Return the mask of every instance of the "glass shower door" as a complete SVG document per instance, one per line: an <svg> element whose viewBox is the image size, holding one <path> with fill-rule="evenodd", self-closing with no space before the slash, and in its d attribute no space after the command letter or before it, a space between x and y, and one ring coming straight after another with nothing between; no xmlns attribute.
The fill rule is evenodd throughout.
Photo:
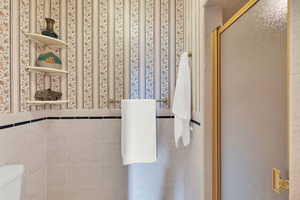
<svg viewBox="0 0 300 200"><path fill-rule="evenodd" d="M288 178L288 134L287 75L288 71L287 60L287 0L261 0L254 1L237 14L238 18L234 18L218 30L218 66L219 70L218 97L218 109L219 118L217 138L220 158L218 163L219 171L219 196L215 199L228 200L288 200L288 191L277 193L272 188L272 168L280 169L284 178Z"/></svg>

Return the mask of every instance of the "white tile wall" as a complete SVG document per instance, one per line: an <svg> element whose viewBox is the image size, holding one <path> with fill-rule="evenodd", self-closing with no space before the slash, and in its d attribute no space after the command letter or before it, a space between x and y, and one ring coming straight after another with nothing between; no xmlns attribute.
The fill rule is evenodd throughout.
<svg viewBox="0 0 300 200"><path fill-rule="evenodd" d="M300 147L300 103L299 105L300 99L300 61L299 57L300 39L300 11L299 13L300 1L298 0L290 0L290 42L290 64L291 62L289 79L290 81L290 127L290 188L290 200L300 200L300 194L299 190L300 186L300 153L299 155Z"/></svg>
<svg viewBox="0 0 300 200"><path fill-rule="evenodd" d="M205 143L206 138L207 140L207 135L204 134L203 128L193 124L192 142L189 148L186 149L184 153L186 157L185 168L185 198L183 199L192 200L201 199L205 199L205 192L206 190L210 191L210 186L205 177L210 173L210 169L206 166L207 162L205 154L207 149L209 150L211 147L209 143Z"/></svg>
<svg viewBox="0 0 300 200"><path fill-rule="evenodd" d="M128 178L129 200L139 200L141 199L146 200L180 200L184 199L184 169L185 157L183 148L176 149L175 146L173 134L173 120L167 119L160 119L157 126L158 128L158 162L150 164L136 164L129 167Z"/></svg>
<svg viewBox="0 0 300 200"><path fill-rule="evenodd" d="M83 200L87 199L91 200L95 199L118 200L128 199L133 200L137 198L161 200L183 199L184 185L184 164L183 149L176 150L174 146L173 135L173 119L158 119L158 152L159 161L153 164L137 165L129 168L122 165L120 140L121 136L121 119L96 119L94 120L48 120L47 141L48 150L47 154L48 174L48 200Z"/></svg>
<svg viewBox="0 0 300 200"><path fill-rule="evenodd" d="M212 75L211 52L211 35L213 30L222 24L223 20L222 6L220 5L221 1L209 0L185 0L185 7L189 10L190 16L187 16L186 30L190 30L185 39L188 47L192 49L193 56L191 60L193 65L197 67L196 76L199 75L200 79L200 83L195 83L201 86L193 91L194 96L199 95L200 101L196 103L199 108L197 115L194 114L194 119L200 122L202 126L193 125L193 132L190 146L186 148L184 153L185 157L185 179L184 183L185 187L184 198L186 200L207 200L211 199L211 173L212 125ZM197 44L193 44L198 40Z"/></svg>
<svg viewBox="0 0 300 200"><path fill-rule="evenodd" d="M184 198L184 170L185 164L184 149L175 149L173 134L173 119L158 119L158 162L151 164L141 164L128 167L122 165L120 144L121 123L121 119L84 120L48 120L11 128L0 130L0 165L20 163L24 164L26 168L23 192L24 200L95 200L93 199L118 200L152 199L159 200L180 200Z"/></svg>
<svg viewBox="0 0 300 200"><path fill-rule="evenodd" d="M296 200L300 199L299 197L300 193L299 191L300 181L300 153L299 155L300 147L300 136L299 138L300 130L300 104L299 106L300 98L300 75L291 75L290 78L291 86L290 97L291 95L290 102L290 199L292 200Z"/></svg>
<svg viewBox="0 0 300 200"><path fill-rule="evenodd" d="M47 188L46 178L47 176L46 149L46 135L44 131L46 125L45 121L32 124L28 124L12 128L0 130L0 165L11 164L25 164L25 172L23 192L23 200L46 200Z"/></svg>

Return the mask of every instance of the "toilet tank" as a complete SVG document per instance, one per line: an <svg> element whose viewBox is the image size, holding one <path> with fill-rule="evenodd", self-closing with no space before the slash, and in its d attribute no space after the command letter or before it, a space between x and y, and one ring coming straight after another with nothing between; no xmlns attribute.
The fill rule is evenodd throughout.
<svg viewBox="0 0 300 200"><path fill-rule="evenodd" d="M3 165L5 166L0 166L0 200L20 200L21 198L21 193L22 179L24 171L24 166L22 165Z"/></svg>

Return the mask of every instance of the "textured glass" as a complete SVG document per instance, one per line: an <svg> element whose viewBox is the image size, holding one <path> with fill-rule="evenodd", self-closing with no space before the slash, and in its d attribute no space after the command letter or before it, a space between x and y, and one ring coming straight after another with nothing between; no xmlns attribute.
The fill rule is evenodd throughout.
<svg viewBox="0 0 300 200"><path fill-rule="evenodd" d="M281 200L288 199L288 193L277 194L272 189L272 184L271 174L272 168L278 168L284 172L284 176L287 177L288 163L288 141L287 118L287 55L287 36L286 32L287 10L287 0L261 0L224 32L221 36L221 124L221 143L222 159L221 192L222 200Z"/></svg>
<svg viewBox="0 0 300 200"><path fill-rule="evenodd" d="M288 10L287 5L288 7L288 0L275 0L277 1L271 0L265 0L261 3L260 4L260 8L256 10L253 11L256 16L256 21L258 24L260 28L267 29L272 29L281 31L287 28L287 20L288 16L287 14Z"/></svg>

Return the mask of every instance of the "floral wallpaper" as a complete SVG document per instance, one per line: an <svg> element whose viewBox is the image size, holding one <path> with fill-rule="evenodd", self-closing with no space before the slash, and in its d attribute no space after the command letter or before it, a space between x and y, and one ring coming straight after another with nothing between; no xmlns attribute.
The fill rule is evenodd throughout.
<svg viewBox="0 0 300 200"><path fill-rule="evenodd" d="M168 98L169 96L169 79L170 81L169 72L169 22L169 0L161 0L161 16L160 14L161 20L161 50L160 48L161 54L161 61L160 68L161 66L160 75L160 90L161 90L160 94L161 98Z"/></svg>
<svg viewBox="0 0 300 200"><path fill-rule="evenodd" d="M113 99L121 101L124 97L125 99L124 92L124 68L125 66L124 49L125 51L124 44L124 0L115 0L115 10L114 8L115 16L114 18L115 22L114 39L115 43L114 62L114 83L115 87L114 91L114 95Z"/></svg>
<svg viewBox="0 0 300 200"><path fill-rule="evenodd" d="M100 95L99 102L99 108L102 109L108 108L109 104L108 87L108 34L108 13L109 5L107 0L100 0L98 5L99 9L99 40L98 45L99 43L99 50L98 54L99 58L99 77L98 75L99 81L99 97Z"/></svg>
<svg viewBox="0 0 300 200"><path fill-rule="evenodd" d="M50 14L51 18L55 19L54 29L57 34L60 35L60 39L62 36L60 32L61 26L61 17L60 1L62 0L51 0L50 3ZM51 76L50 82L50 86L53 91L61 91L61 77L57 76ZM61 50L59 49L53 49L53 50L57 56L58 54L61 58ZM53 109L57 109L61 107L58 105L51 105L52 110ZM45 1L47 0L43 0Z"/></svg>
<svg viewBox="0 0 300 200"><path fill-rule="evenodd" d="M21 0L19 5L20 11L19 16L20 14L20 20L19 24L20 24L19 30L20 28L19 37L20 38L19 45L19 76L19 100L20 98L19 106L19 110L22 111L30 111L29 108L28 104L26 102L29 100L30 96L30 89L29 91L30 83L29 75L25 70L25 68L30 65L30 43L29 41L24 34L30 32L30 0ZM14 77L17 74L13 74Z"/></svg>
<svg viewBox="0 0 300 200"><path fill-rule="evenodd" d="M145 80L146 80L145 88L146 98L155 98L154 88L155 82L155 78L154 57L154 29L155 31L154 27L155 7L155 1L153 0L146 0L145 11L146 9L146 29L145 27L146 33L146 39L145 52L146 50L145 57L146 61L145 66L146 70L145 71L146 76Z"/></svg>
<svg viewBox="0 0 300 200"><path fill-rule="evenodd" d="M10 2L9 0L5 0L1 2L0 7L0 112L5 113L10 112L10 65L9 67L10 59L10 53L9 49L10 41L10 36L9 23L10 18L9 14L10 6Z"/></svg>
<svg viewBox="0 0 300 200"><path fill-rule="evenodd" d="M78 101L77 100L78 89L77 88L77 79L78 81L77 73L77 69L78 67L76 57L77 53L76 44L77 32L76 15L77 9L76 5L76 1L68 1L66 7L67 12L66 10L67 19L66 17L67 29L66 33L67 31L66 41L68 45L67 54L67 58L69 58L65 61L66 65L66 69L67 69L69 73L67 79L67 90L68 108L71 109L76 109Z"/></svg>
<svg viewBox="0 0 300 200"><path fill-rule="evenodd" d="M131 68L130 72L131 72L130 76L131 84L131 98L139 98L139 78L140 80L139 73L139 37L140 39L139 32L139 0L131 0L130 3L131 3L130 14L130 53L130 62Z"/></svg>
<svg viewBox="0 0 300 200"><path fill-rule="evenodd" d="M93 41L92 34L93 30L92 5L92 0L84 0L83 3L83 56L83 100L83 105L85 109L89 109L93 108L93 61L92 56L93 58Z"/></svg>
<svg viewBox="0 0 300 200"><path fill-rule="evenodd" d="M41 1L37 1L37 6L36 4L37 10L36 16L37 14L36 21L36 32L40 31L44 22L45 14L45 1L43 0L39 0ZM45 89L45 80L44 82L45 77L43 74L39 73L37 74L35 74L36 84L36 90L41 90ZM42 51L44 51L44 47L40 45L37 45L36 48L36 52L35 57L39 57L38 56ZM39 109L43 109L43 106L40 106L36 108Z"/></svg>
<svg viewBox="0 0 300 200"><path fill-rule="evenodd" d="M171 91L174 91L175 85L170 83L170 79L174 79L172 71L177 68L169 63L178 63L179 56L184 49L184 0L48 0L2 0L0 7L0 113L32 111L38 109L88 109L105 110L118 109L120 105L111 101L126 98L172 98ZM53 76L49 77L42 74L30 74L24 69L30 65L35 65L36 56L47 48L29 40L24 33L33 32L40 32L45 17L50 17L56 20L54 29L61 39L65 40L68 45L65 50L52 48L54 52L62 58L63 66L70 73L65 77ZM64 92L63 97L70 101L64 106L29 106L26 102L32 99L36 90L47 89ZM171 13L175 13L177 23L170 23ZM17 38L16 45L12 46L11 37ZM161 108L168 109L170 105L161 103ZM175 37L170 37L171 30L176 30ZM170 51L171 46L176 47L175 51ZM15 14L19 17L11 17Z"/></svg>

